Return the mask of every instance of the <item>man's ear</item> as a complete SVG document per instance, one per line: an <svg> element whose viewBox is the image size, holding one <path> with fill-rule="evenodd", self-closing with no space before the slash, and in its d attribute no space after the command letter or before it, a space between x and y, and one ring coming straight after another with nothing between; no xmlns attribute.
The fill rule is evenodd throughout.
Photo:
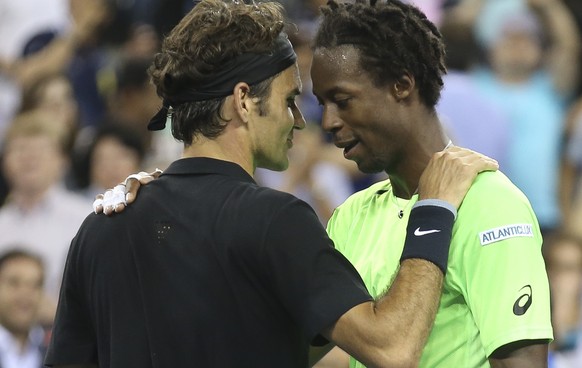
<svg viewBox="0 0 582 368"><path fill-rule="evenodd" d="M391 91L395 99L399 101L403 100L409 97L412 93L414 89L415 85L415 81L414 77L407 72L404 73L392 83Z"/></svg>
<svg viewBox="0 0 582 368"><path fill-rule="evenodd" d="M249 116L253 108L254 103L249 93L250 89L249 85L244 82L239 82L233 89L233 105L234 114L237 115L240 120L245 123L249 121Z"/></svg>

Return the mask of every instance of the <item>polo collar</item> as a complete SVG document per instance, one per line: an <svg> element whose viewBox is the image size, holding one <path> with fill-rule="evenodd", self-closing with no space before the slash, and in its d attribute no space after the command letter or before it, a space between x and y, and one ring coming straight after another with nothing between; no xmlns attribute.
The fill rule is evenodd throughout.
<svg viewBox="0 0 582 368"><path fill-rule="evenodd" d="M183 158L172 162L162 175L189 175L212 174L216 174L235 177L243 181L254 183L256 184L255 180L240 166L233 162L204 157L194 157L192 158Z"/></svg>

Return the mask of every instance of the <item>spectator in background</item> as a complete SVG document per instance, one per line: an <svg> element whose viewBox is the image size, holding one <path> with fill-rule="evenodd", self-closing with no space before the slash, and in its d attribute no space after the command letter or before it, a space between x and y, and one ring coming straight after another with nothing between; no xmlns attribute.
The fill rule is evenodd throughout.
<svg viewBox="0 0 582 368"><path fill-rule="evenodd" d="M23 91L22 101L20 112L24 113L37 110L39 114L45 115L50 122L54 126L65 134L67 141L67 148L71 149L79 127L78 107L70 81L66 75L62 73L52 73L41 76Z"/></svg>
<svg viewBox="0 0 582 368"><path fill-rule="evenodd" d="M39 323L38 314L41 307L43 291L44 271L43 263L40 257L19 249L13 249L0 255L0 368L43 368L42 362L47 346L46 332Z"/></svg>
<svg viewBox="0 0 582 368"><path fill-rule="evenodd" d="M159 37L152 26L147 24L136 24L131 29L129 39L123 44L122 52L125 58L150 58L159 51L161 42Z"/></svg>
<svg viewBox="0 0 582 368"><path fill-rule="evenodd" d="M87 2L80 0L53 0L47 1L23 0L21 1L4 1L0 6L0 45L0 114L0 140L5 127L12 119L19 105L20 90L29 86L40 76L57 72L70 71L78 50L82 49L93 43L98 31L107 20L110 14L110 9L105 0L98 0ZM69 28L67 20L70 14L73 21Z"/></svg>
<svg viewBox="0 0 582 368"><path fill-rule="evenodd" d="M565 227L570 231L578 236L582 237L582 183L578 187L578 192L574 200L567 223L566 222Z"/></svg>
<svg viewBox="0 0 582 368"><path fill-rule="evenodd" d="M140 136L132 129L120 124L108 124L99 127L90 145L85 152L81 153L75 166L77 181L83 195L92 201L96 195L120 183L131 173L140 171L145 154L145 150Z"/></svg>
<svg viewBox="0 0 582 368"><path fill-rule="evenodd" d="M446 59L447 73L443 78L444 86L437 108L437 112L442 120L443 124L456 144L481 152L497 160L502 170L507 169L507 152L509 141L509 124L508 117L501 108L488 100L475 84L471 74L478 63L479 53L472 29L473 25L459 14L459 8L454 8L445 14L440 29L446 49Z"/></svg>
<svg viewBox="0 0 582 368"><path fill-rule="evenodd" d="M574 17L577 25L579 34L582 34L582 1L578 0L562 0L569 10L570 14ZM577 97L582 97L582 74L579 74L578 77L578 83L577 81L578 86L576 94ZM578 59L578 65L582 65L582 53L580 53Z"/></svg>
<svg viewBox="0 0 582 368"><path fill-rule="evenodd" d="M150 82L147 70L151 63L151 58L129 58L121 61L116 71L115 89L109 98L109 117L104 121L113 120L134 130L140 134L142 140L147 147L151 147L151 133L145 128L152 115L156 113L161 104L159 97L156 94L155 88Z"/></svg>
<svg viewBox="0 0 582 368"><path fill-rule="evenodd" d="M0 252L15 244L24 244L26 250L39 254L45 263L46 269L47 291L55 303L58 294L66 253L71 240L85 217L90 211L90 203L67 191L62 184L63 176L68 166L68 158L66 150L66 136L44 114L34 111L18 116L8 130L4 144L2 167L9 186L9 193L6 202L0 209Z"/></svg>
<svg viewBox="0 0 582 368"><path fill-rule="evenodd" d="M155 87L151 84L147 71L151 63L151 58L132 57L123 60L119 66L116 74L117 86L110 99L109 117L104 121L114 122L125 126L139 135L146 152L144 167L149 170L159 166L164 168L182 151L182 146L174 140L169 129L159 132L151 132L146 129L147 124L152 116L156 114L162 103L156 93Z"/></svg>
<svg viewBox="0 0 582 368"><path fill-rule="evenodd" d="M547 235L561 224L558 189L560 149L563 129L563 120L567 101L575 91L579 65L577 61L580 44L580 38L573 18L560 0L527 0L527 7L517 5L510 10L493 12L507 6L515 1L474 1L483 6L483 11L479 17L483 19L495 19L497 23L486 29L489 33L485 36L480 22L477 23L478 35L485 45L489 66L481 69L475 74L477 84L490 100L497 104L508 114L510 121L510 139L506 172L512 181L528 196L539 220L543 233Z"/></svg>
<svg viewBox="0 0 582 368"><path fill-rule="evenodd" d="M78 105L74 93L72 85L67 75L63 73L57 72L39 76L32 84L24 89L22 99L22 104L20 109L20 113L26 113L36 111L37 114L43 115L44 119L64 134L65 140L65 149L70 159L73 159L72 154L73 148L78 134L80 130L80 123ZM67 188L75 188L75 182L71 171L67 170L64 181Z"/></svg>
<svg viewBox="0 0 582 368"><path fill-rule="evenodd" d="M564 233L557 233L549 238L544 249L548 275L550 282L552 302L552 321L555 339L551 345L552 351L551 368L576 368L582 366L582 332L581 328L582 298L582 237Z"/></svg>
<svg viewBox="0 0 582 368"><path fill-rule="evenodd" d="M20 80L15 73L16 62L22 60L26 44L38 34L55 34L60 31L64 31L68 26L68 12L66 0L47 0L43 1L31 0L21 0L17 1L0 1L0 141L9 123L17 111L20 103Z"/></svg>
<svg viewBox="0 0 582 368"><path fill-rule="evenodd" d="M562 208L564 213L564 218L565 226L572 231L578 231L582 236L582 213L576 213L582 211L582 205L576 204L582 200L582 181L582 98L579 98L577 102L573 104L566 119L564 139L564 147L562 152L560 190Z"/></svg>

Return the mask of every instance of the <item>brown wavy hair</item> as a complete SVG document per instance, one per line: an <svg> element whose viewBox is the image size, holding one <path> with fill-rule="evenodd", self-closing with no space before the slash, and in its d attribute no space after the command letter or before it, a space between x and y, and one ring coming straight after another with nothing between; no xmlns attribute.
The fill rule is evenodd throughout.
<svg viewBox="0 0 582 368"><path fill-rule="evenodd" d="M240 0L202 0L186 15L164 40L161 52L157 54L149 71L159 96L164 99L170 99L184 89L207 81L208 77L230 60L244 53L265 53L271 50L278 35L283 31L285 24L282 5L271 2L248 4ZM190 146L194 136L201 134L206 137L213 138L219 136L228 122L219 114L226 97L222 97L203 101L184 103L174 109L172 128L172 136ZM262 103L268 97L273 77L251 86L250 95L261 98ZM264 113L263 106L259 106Z"/></svg>

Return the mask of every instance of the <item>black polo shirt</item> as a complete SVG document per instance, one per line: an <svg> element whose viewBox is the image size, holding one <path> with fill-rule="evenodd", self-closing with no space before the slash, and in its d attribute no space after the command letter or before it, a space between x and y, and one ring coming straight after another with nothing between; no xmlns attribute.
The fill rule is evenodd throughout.
<svg viewBox="0 0 582 368"><path fill-rule="evenodd" d="M137 201L120 214L112 217L91 214L86 220L73 241L69 252L52 340L46 360L47 365L82 363L98 363L100 367L161 367L306 367L308 343L322 340L318 333L354 306L371 299L359 275L349 262L335 249L313 210L305 203L289 194L258 186L242 168L234 163L205 158L189 158L175 161L159 179L141 189Z"/></svg>

